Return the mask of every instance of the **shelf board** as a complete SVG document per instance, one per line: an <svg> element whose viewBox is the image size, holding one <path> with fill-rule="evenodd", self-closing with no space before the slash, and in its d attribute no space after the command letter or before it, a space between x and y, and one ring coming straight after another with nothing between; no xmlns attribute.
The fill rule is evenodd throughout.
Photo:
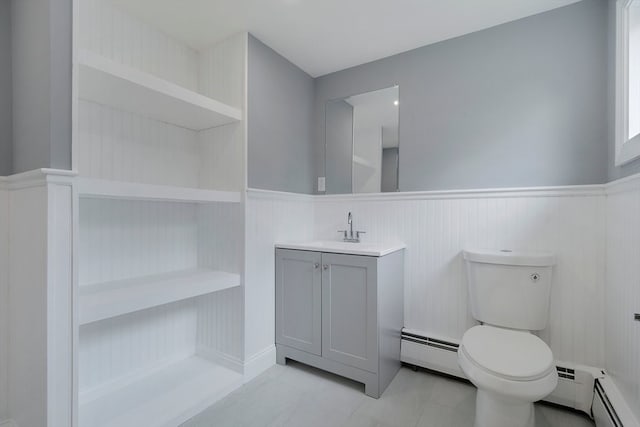
<svg viewBox="0 0 640 427"><path fill-rule="evenodd" d="M81 403L79 410L79 427L173 427L178 426L199 413L242 385L242 375L201 358L194 356L169 366L147 377L88 402Z"/></svg>
<svg viewBox="0 0 640 427"><path fill-rule="evenodd" d="M215 202L224 202L237 203L241 202L241 194L237 192L202 189L186 187L157 185L119 181L114 181L90 178L78 178L76 186L78 193L81 198L97 198L158 201L204 203Z"/></svg>
<svg viewBox="0 0 640 427"><path fill-rule="evenodd" d="M82 325L190 298L234 287L240 286L240 275L218 271L202 269L194 269L162 274L115 281L92 285L79 286L79 323Z"/></svg>
<svg viewBox="0 0 640 427"><path fill-rule="evenodd" d="M78 64L79 72L79 94L80 98L134 113L193 130L202 130L231 123L242 119L242 112L238 109L152 75L118 63L87 50L81 50L79 56Z"/></svg>

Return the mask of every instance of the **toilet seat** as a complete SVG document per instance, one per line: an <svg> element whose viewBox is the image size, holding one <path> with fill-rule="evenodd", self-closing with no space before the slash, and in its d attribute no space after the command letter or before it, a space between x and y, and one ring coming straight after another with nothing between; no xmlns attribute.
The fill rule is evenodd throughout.
<svg viewBox="0 0 640 427"><path fill-rule="evenodd" d="M540 338L527 332L495 327L486 325L472 327L466 332L461 341L460 350L468 360L481 370L500 378L512 381L534 381L546 377L555 370L553 355L549 347Z"/></svg>

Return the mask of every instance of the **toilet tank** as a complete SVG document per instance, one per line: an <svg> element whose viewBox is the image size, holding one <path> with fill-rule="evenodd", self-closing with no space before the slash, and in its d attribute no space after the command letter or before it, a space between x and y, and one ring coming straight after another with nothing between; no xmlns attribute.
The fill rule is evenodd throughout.
<svg viewBox="0 0 640 427"><path fill-rule="evenodd" d="M552 253L542 252L519 252L507 250L464 250L463 255L466 263L469 292L469 301L473 317L477 320L491 325L522 330L543 330L548 323L552 275L552 267L555 263L555 257Z"/></svg>

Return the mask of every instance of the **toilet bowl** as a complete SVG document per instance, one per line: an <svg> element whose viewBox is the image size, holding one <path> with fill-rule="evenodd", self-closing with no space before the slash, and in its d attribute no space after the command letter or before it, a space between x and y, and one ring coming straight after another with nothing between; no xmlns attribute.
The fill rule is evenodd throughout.
<svg viewBox="0 0 640 427"><path fill-rule="evenodd" d="M526 331L518 331L490 326L475 326L467 331L463 337L458 353L458 363L469 380L477 387L475 427L534 427L535 420L533 403L545 397L555 389L558 378L551 350L542 340Z"/></svg>
<svg viewBox="0 0 640 427"><path fill-rule="evenodd" d="M543 330L547 326L550 295L552 267L555 263L555 257L549 253L530 253L505 250L468 250L463 253L466 261L471 313L482 325L472 327L464 333L458 351L458 363L467 377L477 388L475 427L533 427L536 423L533 403L551 394L557 385L558 377L552 352L545 342L529 331Z"/></svg>

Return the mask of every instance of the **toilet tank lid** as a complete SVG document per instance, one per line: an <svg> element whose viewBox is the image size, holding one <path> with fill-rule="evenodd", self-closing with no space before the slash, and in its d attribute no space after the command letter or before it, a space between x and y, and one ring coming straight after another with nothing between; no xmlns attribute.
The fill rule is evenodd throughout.
<svg viewBox="0 0 640 427"><path fill-rule="evenodd" d="M463 255L465 260L480 263L520 266L532 266L547 267L555 265L556 261L554 253L548 252L538 252L518 251L507 249L465 249Z"/></svg>

